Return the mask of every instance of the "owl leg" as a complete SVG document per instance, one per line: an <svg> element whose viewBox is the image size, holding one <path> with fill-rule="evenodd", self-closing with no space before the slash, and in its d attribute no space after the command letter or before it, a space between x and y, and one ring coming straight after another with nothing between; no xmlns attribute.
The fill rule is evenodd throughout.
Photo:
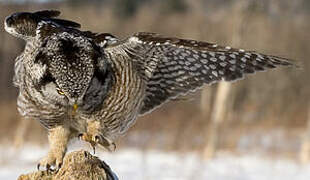
<svg viewBox="0 0 310 180"><path fill-rule="evenodd" d="M89 145L91 145L93 149L93 153L95 154L95 148L96 144L93 140L92 142L92 138L89 134L85 133L81 133L78 135L78 139L83 140L89 143L91 144Z"/></svg>
<svg viewBox="0 0 310 180"><path fill-rule="evenodd" d="M43 158L38 165L38 170L41 166L46 167L47 171L51 170L51 166L54 166L57 171L61 166L63 161L63 158L66 152L67 148L67 144L70 138L70 130L67 128L63 126L58 126L54 128L49 130L48 138L50 147L49 151L46 157Z"/></svg>
<svg viewBox="0 0 310 180"><path fill-rule="evenodd" d="M94 154L95 152L95 147L97 144L101 145L106 149L109 151L113 151L117 148L116 147L115 143L110 140L102 135L101 130L102 128L99 121L91 121L90 123L89 121L87 128L87 132L79 135L79 139L81 139L87 142L89 142L94 150Z"/></svg>

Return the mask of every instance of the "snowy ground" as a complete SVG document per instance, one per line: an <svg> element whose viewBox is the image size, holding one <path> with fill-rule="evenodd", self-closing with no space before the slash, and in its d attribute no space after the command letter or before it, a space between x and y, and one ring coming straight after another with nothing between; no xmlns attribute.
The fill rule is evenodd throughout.
<svg viewBox="0 0 310 180"><path fill-rule="evenodd" d="M193 153L172 153L153 151L144 152L132 149L125 149L113 153L109 153L101 151L95 154L100 157L110 165L115 173L119 175L119 179L134 180L181 180L185 179L206 180L204 179L213 180L265 180L310 180L310 164L305 165L301 165L296 162L287 160L280 160L268 159L253 155L239 156L239 157L227 154L221 154L215 159L208 161L202 161L198 155ZM27 145L19 151L4 146L0 146L0 179L3 180L17 179L18 175L35 170L38 159L46 154L47 148L38 147L34 145ZM79 148L73 147L70 151L82 148L79 144Z"/></svg>

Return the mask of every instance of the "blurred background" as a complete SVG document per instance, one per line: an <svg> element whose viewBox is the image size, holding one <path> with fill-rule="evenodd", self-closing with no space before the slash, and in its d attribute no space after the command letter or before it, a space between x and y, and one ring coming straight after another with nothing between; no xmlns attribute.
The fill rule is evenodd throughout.
<svg viewBox="0 0 310 180"><path fill-rule="evenodd" d="M17 11L34 11L42 9L56 9L62 12L61 18L73 20L82 24L82 29L97 32L109 32L122 39L140 31L156 32L165 35L205 41L289 58L297 61L301 68L283 68L248 76L244 80L229 84L223 83L207 86L200 91L166 104L152 113L139 118L135 126L122 138L117 143L118 147L115 153L104 154L110 165L122 179L277 179L306 179L310 177L310 74L310 0L304 0L147 0L59 0L55 1L43 0L0 0L0 19L2 23L5 17ZM10 156L0 158L0 177L14 178L21 173L25 173L25 169L34 170L41 151L43 156L47 148L47 131L34 120L23 121L16 111L16 99L18 90L12 84L14 68L14 60L23 50L25 43L5 32L1 22L0 30L0 152L12 152ZM136 169L131 170L122 166L127 163L136 163ZM23 165L15 163L17 159L26 161ZM172 168L177 164L187 164L176 169ZM183 174L178 170L183 167Z"/></svg>

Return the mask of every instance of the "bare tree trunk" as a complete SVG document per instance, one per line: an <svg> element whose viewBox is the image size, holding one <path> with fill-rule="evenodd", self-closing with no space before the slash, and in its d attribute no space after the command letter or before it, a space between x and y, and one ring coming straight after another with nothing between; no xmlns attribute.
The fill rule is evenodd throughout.
<svg viewBox="0 0 310 180"><path fill-rule="evenodd" d="M304 134L303 140L300 151L299 156L300 162L303 163L308 163L310 159L310 102L308 106L307 122L307 126L306 130Z"/></svg>
<svg viewBox="0 0 310 180"><path fill-rule="evenodd" d="M207 143L204 149L203 153L203 157L206 159L212 158L215 154L218 137L218 128L221 123L224 119L227 110L226 107L228 97L231 84L226 82L221 82L218 87L218 88L214 105L211 116L211 120L207 133Z"/></svg>
<svg viewBox="0 0 310 180"><path fill-rule="evenodd" d="M212 111L211 112L211 121L207 129L206 136L207 142L204 148L203 153L203 158L206 159L214 158L217 147L218 137L219 136L218 132L219 126L224 120L228 111L227 106L228 102L228 96L231 88L231 84L226 82L220 82L218 86L217 92ZM234 9L234 18L232 18L234 30L233 36L231 40L234 47L239 47L241 43L241 33L242 35L241 28L242 24L244 20L244 11L247 7L248 3L247 1L240 1Z"/></svg>
<svg viewBox="0 0 310 180"><path fill-rule="evenodd" d="M211 88L204 88L202 91L201 95L200 108L202 114L202 118L206 120L207 120L209 113L210 115L211 109L211 104L212 106L211 100L212 92Z"/></svg>

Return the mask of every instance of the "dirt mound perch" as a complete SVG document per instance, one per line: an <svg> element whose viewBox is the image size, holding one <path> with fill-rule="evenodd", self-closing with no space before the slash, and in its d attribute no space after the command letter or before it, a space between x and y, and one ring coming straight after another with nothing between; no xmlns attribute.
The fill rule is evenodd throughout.
<svg viewBox="0 0 310 180"><path fill-rule="evenodd" d="M109 166L103 161L101 161L98 157L91 155L89 152L81 150L83 151L77 151L69 153L65 156L63 165L57 173L48 173L45 171L39 171L20 176L17 180L69 180L67 179L74 180L118 180L117 176L113 173Z"/></svg>

